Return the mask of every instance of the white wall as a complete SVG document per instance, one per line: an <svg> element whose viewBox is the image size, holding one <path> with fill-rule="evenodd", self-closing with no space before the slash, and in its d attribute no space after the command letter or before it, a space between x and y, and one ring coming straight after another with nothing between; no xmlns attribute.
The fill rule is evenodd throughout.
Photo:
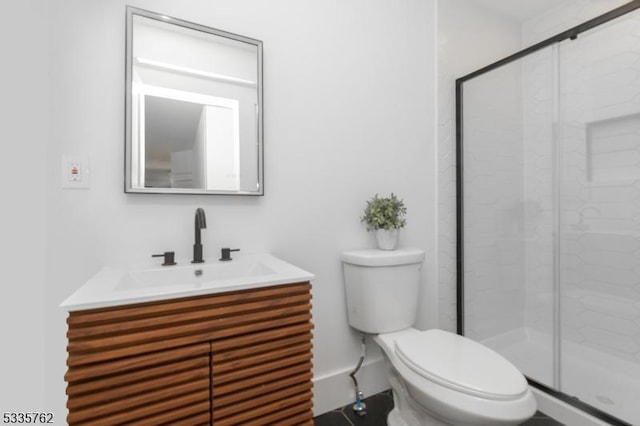
<svg viewBox="0 0 640 426"><path fill-rule="evenodd" d="M353 0L349 1L249 0L129 1L125 3L263 40L265 89L265 196L256 198L200 196L166 196L123 193L125 1L58 0L50 12L50 145L47 150L46 199L47 295L46 302L45 405L35 403L29 408L55 410L58 420L65 417L65 314L57 305L105 264L125 260L146 260L153 253L174 249L180 259L191 255L193 217L196 206L206 209L208 227L203 233L205 256L214 257L222 246L238 247L247 252L268 251L314 273L314 367L316 377L339 385L335 389L316 383L316 412L321 412L352 401L353 393L346 372L355 366L359 353L358 336L347 325L339 254L342 250L373 246L373 240L359 221L366 200L375 193L396 193L405 200L409 211L407 227L402 231L401 245L425 248L428 260L435 257L436 222L435 183L435 4L426 0ZM61 190L59 182L60 156L66 154L91 157L91 188L87 190ZM430 292L423 292L421 327L435 326L435 305ZM435 290L435 265L426 264L423 284ZM44 204L42 190L33 196L34 208ZM43 338L42 330L33 330L37 342ZM36 312L35 305L25 303L24 309ZM35 241L43 245L42 227ZM25 298L34 292L21 290ZM41 223L44 215L38 208Z"/></svg>
<svg viewBox="0 0 640 426"><path fill-rule="evenodd" d="M0 284L0 325L2 345L0 368L0 412L46 410L44 385L45 381L45 255L46 213L45 209L46 151L48 140L48 101L47 0L33 1L17 1L3 8L6 18L0 28L0 49L3 65L0 69L0 139L3 143L3 152L0 158L0 178L3 183L2 208L0 215L0 266L2 273Z"/></svg>
<svg viewBox="0 0 640 426"><path fill-rule="evenodd" d="M478 5L471 0L445 0L438 2L438 263L439 323L441 328L454 331L456 327L456 226L455 198L456 194L455 159L455 80L521 49L520 23L510 21Z"/></svg>

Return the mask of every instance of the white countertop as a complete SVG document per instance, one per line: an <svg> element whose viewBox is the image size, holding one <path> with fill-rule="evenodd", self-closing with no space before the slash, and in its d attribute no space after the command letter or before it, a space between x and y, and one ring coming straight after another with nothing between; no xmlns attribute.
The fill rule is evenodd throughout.
<svg viewBox="0 0 640 426"><path fill-rule="evenodd" d="M74 311L124 305L219 293L231 291L310 281L315 275L268 254L249 254L235 253L232 261L222 262L217 259L206 259L204 264L192 264L187 260L177 259L178 264L173 266L161 266L159 261L123 267L105 266L60 305L65 310Z"/></svg>

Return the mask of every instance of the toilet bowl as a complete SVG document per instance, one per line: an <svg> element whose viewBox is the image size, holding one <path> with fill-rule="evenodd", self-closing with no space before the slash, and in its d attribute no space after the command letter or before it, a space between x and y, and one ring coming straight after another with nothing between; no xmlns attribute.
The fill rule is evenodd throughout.
<svg viewBox="0 0 640 426"><path fill-rule="evenodd" d="M403 249L394 251L366 250L345 252L342 256L349 322L352 327L373 335L373 339L381 348L389 368L389 381L393 392L394 408L388 418L388 426L452 425L518 425L530 417L536 412L536 401L523 375L505 358L488 348L467 338L442 330L435 329L420 331L412 327L417 311L417 297L424 251L416 249Z"/></svg>

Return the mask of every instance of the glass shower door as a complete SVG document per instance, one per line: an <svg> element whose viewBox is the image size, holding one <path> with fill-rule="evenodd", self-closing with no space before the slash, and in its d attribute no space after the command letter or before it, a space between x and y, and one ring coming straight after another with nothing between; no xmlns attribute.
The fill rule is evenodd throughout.
<svg viewBox="0 0 640 426"><path fill-rule="evenodd" d="M529 377L550 387L557 387L558 377L556 320L557 304L555 280L558 193L554 185L554 172L557 102L554 88L557 82L556 46L551 46L465 81L463 88L463 206L462 213L464 240L464 334L496 350L512 362Z"/></svg>
<svg viewBox="0 0 640 426"><path fill-rule="evenodd" d="M567 40L559 46L559 59L560 177L559 181L561 226L560 241L560 265L561 385L560 390L632 424L640 424L640 410L637 406L640 392L640 12L636 11L581 34L576 40Z"/></svg>
<svg viewBox="0 0 640 426"><path fill-rule="evenodd" d="M459 189L462 263L461 277L463 333L501 353L534 382L560 392L561 397L583 407L577 400L600 410L598 417L640 425L640 411L636 405L640 394L640 8L539 50L531 51L465 77L461 89L462 136L459 147L461 185Z"/></svg>

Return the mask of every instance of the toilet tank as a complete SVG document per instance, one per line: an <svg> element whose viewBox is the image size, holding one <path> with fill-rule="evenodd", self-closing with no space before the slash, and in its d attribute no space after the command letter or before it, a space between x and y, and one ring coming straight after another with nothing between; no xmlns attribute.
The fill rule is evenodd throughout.
<svg viewBox="0 0 640 426"><path fill-rule="evenodd" d="M393 250L360 250L343 252L341 256L343 267L349 325L360 331L375 334L386 333L401 330L412 326L416 318L421 267L424 260L424 250L410 248Z"/></svg>

